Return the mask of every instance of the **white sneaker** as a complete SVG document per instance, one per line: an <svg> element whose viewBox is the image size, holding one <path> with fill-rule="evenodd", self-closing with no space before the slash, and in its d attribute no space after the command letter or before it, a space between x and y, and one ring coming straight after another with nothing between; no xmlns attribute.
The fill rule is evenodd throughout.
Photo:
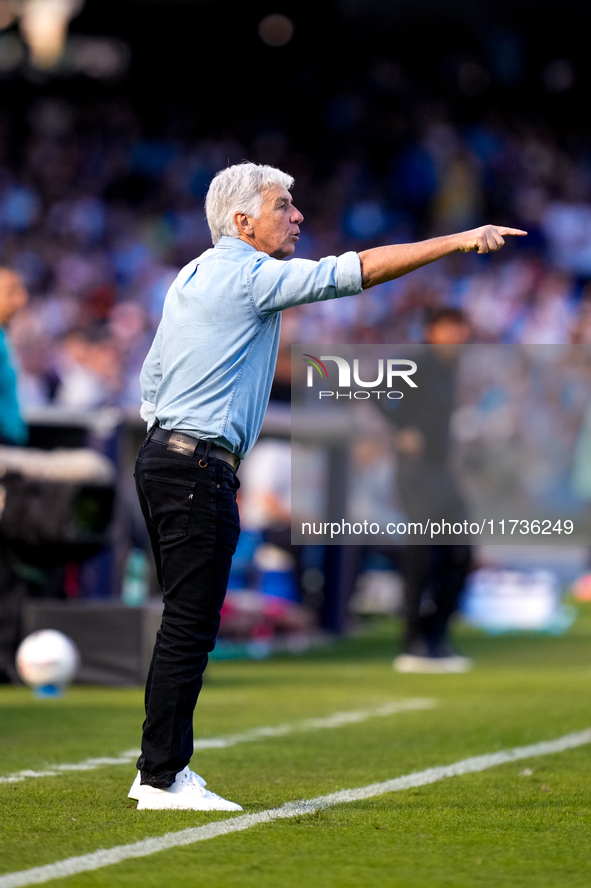
<svg viewBox="0 0 591 888"><path fill-rule="evenodd" d="M139 769L130 789L127 797L134 800L139 800L140 796L146 787L146 785L141 785L141 775ZM195 780L203 787L207 785L205 780L199 775L194 772L191 772Z"/></svg>
<svg viewBox="0 0 591 888"><path fill-rule="evenodd" d="M173 784L165 789L160 789L147 785L143 785L138 802L137 810L160 810L173 809L207 811L243 811L242 807L236 803L226 800L204 788L202 778L192 772L187 765L184 770L178 773Z"/></svg>
<svg viewBox="0 0 591 888"><path fill-rule="evenodd" d="M463 673L468 671L472 668L473 662L470 658L457 655L442 657L438 657L418 656L410 654L403 654L395 658L392 665L395 670L402 673L417 673L432 674Z"/></svg>

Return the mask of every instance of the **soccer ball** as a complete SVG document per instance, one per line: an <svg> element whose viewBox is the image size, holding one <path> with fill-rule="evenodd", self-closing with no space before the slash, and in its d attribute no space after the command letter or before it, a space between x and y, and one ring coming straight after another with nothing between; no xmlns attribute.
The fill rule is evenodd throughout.
<svg viewBox="0 0 591 888"><path fill-rule="evenodd" d="M55 630L41 630L32 633L21 642L16 655L16 667L19 675L25 683L44 696L58 696L72 680L79 665L79 652L74 643L64 634Z"/></svg>

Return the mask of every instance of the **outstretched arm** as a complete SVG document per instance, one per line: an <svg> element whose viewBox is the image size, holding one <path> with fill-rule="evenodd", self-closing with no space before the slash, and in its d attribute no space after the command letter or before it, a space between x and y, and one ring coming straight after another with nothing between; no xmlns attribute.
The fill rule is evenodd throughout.
<svg viewBox="0 0 591 888"><path fill-rule="evenodd" d="M359 254L361 265L363 289L394 279L425 265L458 251L463 252L473 251L481 254L498 250L505 244L504 237L509 235L524 236L526 231L500 226L486 225L473 230L427 240L421 242L378 247L363 251Z"/></svg>

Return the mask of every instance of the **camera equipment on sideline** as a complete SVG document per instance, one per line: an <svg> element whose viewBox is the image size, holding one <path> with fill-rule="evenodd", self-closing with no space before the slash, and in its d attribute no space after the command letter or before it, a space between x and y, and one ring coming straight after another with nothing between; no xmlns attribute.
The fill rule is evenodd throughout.
<svg viewBox="0 0 591 888"><path fill-rule="evenodd" d="M85 449L44 451L35 449L0 446L0 541L7 543L16 556L26 561L33 560L40 566L69 562L81 562L110 543L109 535L115 492L115 469L111 461L96 451Z"/></svg>

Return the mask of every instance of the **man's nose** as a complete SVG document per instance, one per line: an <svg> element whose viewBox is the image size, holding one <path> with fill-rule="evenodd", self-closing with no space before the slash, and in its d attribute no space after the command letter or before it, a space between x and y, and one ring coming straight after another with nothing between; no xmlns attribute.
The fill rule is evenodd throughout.
<svg viewBox="0 0 591 888"><path fill-rule="evenodd" d="M291 221L295 224L300 224L304 221L304 217L302 213L294 206Z"/></svg>

